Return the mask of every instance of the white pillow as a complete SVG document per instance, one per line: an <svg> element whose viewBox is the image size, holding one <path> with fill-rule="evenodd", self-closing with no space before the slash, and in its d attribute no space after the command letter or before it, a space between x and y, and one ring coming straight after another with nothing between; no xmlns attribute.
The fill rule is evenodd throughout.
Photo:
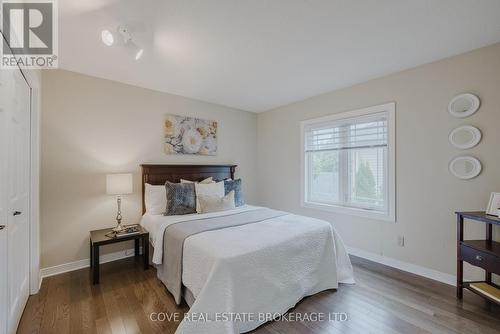
<svg viewBox="0 0 500 334"><path fill-rule="evenodd" d="M196 183L205 184L216 183L214 182L212 177L209 177L199 182L190 181L190 180L181 179L180 182L181 183Z"/></svg>
<svg viewBox="0 0 500 334"><path fill-rule="evenodd" d="M224 197L225 193L224 185L224 181L219 182L207 184L195 183L196 201L196 212L201 213L200 205L199 201L199 197L204 196L210 196L215 197L220 199Z"/></svg>
<svg viewBox="0 0 500 334"><path fill-rule="evenodd" d="M146 213L154 215L161 215L165 212L167 204L166 189L164 185L152 185L145 182L145 201Z"/></svg>
<svg viewBox="0 0 500 334"><path fill-rule="evenodd" d="M201 213L205 213L223 211L230 210L235 208L235 194L234 189L225 196L221 198L213 196L200 196L199 199Z"/></svg>

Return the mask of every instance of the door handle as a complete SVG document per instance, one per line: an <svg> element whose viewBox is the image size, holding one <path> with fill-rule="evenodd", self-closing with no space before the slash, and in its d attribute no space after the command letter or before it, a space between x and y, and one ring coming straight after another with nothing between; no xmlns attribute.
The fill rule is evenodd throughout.
<svg viewBox="0 0 500 334"><path fill-rule="evenodd" d="M13 214L13 216L21 215L23 213L19 211L14 211Z"/></svg>
<svg viewBox="0 0 500 334"><path fill-rule="evenodd" d="M0 231L4 229L5 227L5 225L0 225Z"/></svg>

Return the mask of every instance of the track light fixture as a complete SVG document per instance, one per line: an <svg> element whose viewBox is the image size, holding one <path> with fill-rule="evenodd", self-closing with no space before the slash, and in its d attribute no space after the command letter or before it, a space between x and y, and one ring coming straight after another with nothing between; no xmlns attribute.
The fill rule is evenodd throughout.
<svg viewBox="0 0 500 334"><path fill-rule="evenodd" d="M116 31L106 29L102 30L101 35L101 39L103 43L107 46L112 46L119 45L124 46L132 50L135 60L139 60L144 55L144 49L138 46L133 40L132 35L129 30L126 26L121 25L117 27Z"/></svg>

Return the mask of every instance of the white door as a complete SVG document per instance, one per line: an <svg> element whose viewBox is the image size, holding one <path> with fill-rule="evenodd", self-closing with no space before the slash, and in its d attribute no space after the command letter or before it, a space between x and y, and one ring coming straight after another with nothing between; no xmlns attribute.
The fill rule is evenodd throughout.
<svg viewBox="0 0 500 334"><path fill-rule="evenodd" d="M1 84L3 105L2 118L5 144L3 157L5 157L4 170L4 185L2 189L4 202L4 212L3 217L5 228L0 231L2 242L6 241L6 265L7 271L0 273L2 281L6 280L6 295L4 299L6 303L7 333L15 333L17 327L29 295L29 263L30 245L29 241L30 177L30 88L19 70L2 70Z"/></svg>

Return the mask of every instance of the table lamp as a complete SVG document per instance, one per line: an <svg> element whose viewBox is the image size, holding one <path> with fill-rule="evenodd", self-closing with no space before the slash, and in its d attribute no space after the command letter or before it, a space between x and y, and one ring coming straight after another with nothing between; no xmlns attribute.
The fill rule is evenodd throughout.
<svg viewBox="0 0 500 334"><path fill-rule="evenodd" d="M118 207L116 219L118 225L112 230L119 231L123 229L123 227L121 223L122 219L121 210L121 195L131 194L133 191L132 174L128 173L124 173L120 174L106 174L106 193L110 195L117 195L117 207Z"/></svg>

